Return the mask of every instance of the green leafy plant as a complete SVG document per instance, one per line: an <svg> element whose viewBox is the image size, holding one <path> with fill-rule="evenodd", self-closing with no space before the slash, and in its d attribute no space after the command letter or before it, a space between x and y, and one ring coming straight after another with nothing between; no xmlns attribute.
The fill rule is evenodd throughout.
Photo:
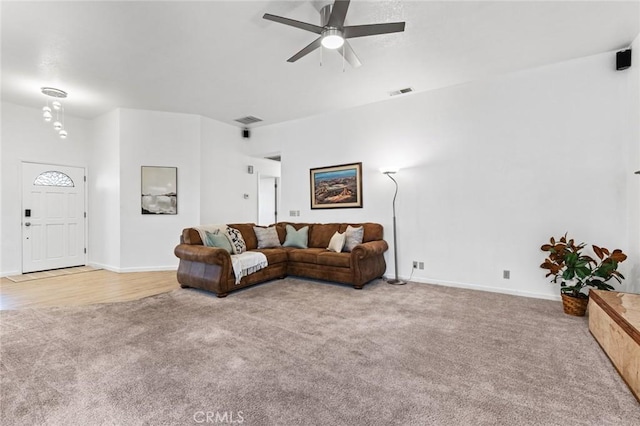
<svg viewBox="0 0 640 426"><path fill-rule="evenodd" d="M612 251L592 244L592 249L598 259L583 253L586 243L576 244L573 239L567 239L567 233L557 240L553 237L550 238L550 244L541 245L541 250L550 254L539 267L548 270L546 277L553 276L552 283L560 282L561 293L580 298L587 298L588 296L580 291L586 287L592 287L602 290L611 290L615 288L606 282L614 279L621 283L624 277L617 269L619 264L628 258L619 248Z"/></svg>

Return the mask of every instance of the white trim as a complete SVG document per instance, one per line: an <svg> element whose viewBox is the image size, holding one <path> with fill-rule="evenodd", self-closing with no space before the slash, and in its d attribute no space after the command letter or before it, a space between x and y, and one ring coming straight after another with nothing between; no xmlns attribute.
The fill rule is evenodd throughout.
<svg viewBox="0 0 640 426"><path fill-rule="evenodd" d="M143 272L166 271L177 271L178 266L177 265L173 265L171 266L165 266L143 267L136 267L120 268L120 272L124 273L131 272Z"/></svg>
<svg viewBox="0 0 640 426"><path fill-rule="evenodd" d="M89 265L95 268L98 268L118 273L139 272L169 271L177 271L177 265L167 266L143 267L133 267L123 268L115 267L110 265L102 264L94 262L90 262Z"/></svg>
<svg viewBox="0 0 640 426"><path fill-rule="evenodd" d="M112 266L99 263L95 262L88 262L87 265L93 267L97 269L102 269L114 272L119 272L119 268L114 267Z"/></svg>
<svg viewBox="0 0 640 426"><path fill-rule="evenodd" d="M430 284L451 287L499 293L525 297L559 301L561 300L560 295L551 295L540 293L536 293L525 291L486 286L475 284L464 283L424 278L412 278L410 282L415 282L425 284ZM401 277L399 278L406 281L409 277Z"/></svg>
<svg viewBox="0 0 640 426"><path fill-rule="evenodd" d="M22 274L21 271L9 271L7 272L0 272L0 277L4 277L20 275Z"/></svg>

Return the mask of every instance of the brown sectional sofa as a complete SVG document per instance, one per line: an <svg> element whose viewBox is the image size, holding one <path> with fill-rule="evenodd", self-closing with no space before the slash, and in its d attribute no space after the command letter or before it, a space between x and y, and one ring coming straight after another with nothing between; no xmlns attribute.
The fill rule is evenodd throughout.
<svg viewBox="0 0 640 426"><path fill-rule="evenodd" d="M249 250L263 252L267 258L268 266L241 279L240 283L236 284L229 253L223 249L204 246L197 229L191 228L184 229L181 238L181 242L173 251L180 260L177 275L178 281L182 287L198 288L217 293L217 297L225 297L231 291L273 279L293 275L348 284L359 290L368 282L383 275L386 269L386 265L383 255L388 248L387 242L383 240L383 227L376 223L349 224L344 223L319 224L280 222L275 225L281 245L285 241L286 225L292 225L296 230L308 225L308 248L279 247L275 248L257 249L258 243L253 227L253 223L227 225L239 230ZM335 253L326 249L335 231L344 232L348 225L364 227L363 242L350 252Z"/></svg>

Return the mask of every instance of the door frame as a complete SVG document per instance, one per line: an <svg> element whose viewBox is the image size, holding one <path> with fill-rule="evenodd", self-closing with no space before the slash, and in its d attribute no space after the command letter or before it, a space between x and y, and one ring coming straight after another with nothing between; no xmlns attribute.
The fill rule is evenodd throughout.
<svg viewBox="0 0 640 426"><path fill-rule="evenodd" d="M24 235L24 209L24 202L25 204L24 195L23 166L25 163L58 167L69 167L83 169L84 171L84 209L85 215L83 223L84 231L84 248L86 248L86 252L84 254L84 264L88 266L89 252L89 248L88 221L89 217L88 202L88 166L81 165L65 164L24 160L20 160L20 174L19 178L20 186L20 209L19 213L20 221L19 225L20 229L19 232L21 240L20 249L20 272L24 274L24 246L25 242Z"/></svg>

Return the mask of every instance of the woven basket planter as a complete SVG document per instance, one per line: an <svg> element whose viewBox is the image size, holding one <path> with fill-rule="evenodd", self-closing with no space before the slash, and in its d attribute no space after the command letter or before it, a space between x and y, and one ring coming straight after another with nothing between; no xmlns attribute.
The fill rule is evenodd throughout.
<svg viewBox="0 0 640 426"><path fill-rule="evenodd" d="M578 298L570 296L565 294L561 294L563 305L564 312L569 315L578 316L583 316L585 315L589 299L587 298Z"/></svg>

